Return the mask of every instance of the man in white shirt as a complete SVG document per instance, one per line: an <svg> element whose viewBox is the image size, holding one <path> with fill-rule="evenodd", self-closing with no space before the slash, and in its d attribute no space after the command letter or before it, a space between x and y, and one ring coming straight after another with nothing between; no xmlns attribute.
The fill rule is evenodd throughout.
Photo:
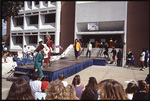
<svg viewBox="0 0 150 101"><path fill-rule="evenodd" d="M23 52L23 58L27 58L27 47L28 46L24 45Z"/></svg>
<svg viewBox="0 0 150 101"><path fill-rule="evenodd" d="M142 51L140 59L142 68L140 70L144 71L145 68L144 67L145 55L145 50L143 48Z"/></svg>
<svg viewBox="0 0 150 101"><path fill-rule="evenodd" d="M89 59L91 57L92 45L90 41L89 42L88 46L87 44L87 48L86 59L88 56L88 52L89 54Z"/></svg>

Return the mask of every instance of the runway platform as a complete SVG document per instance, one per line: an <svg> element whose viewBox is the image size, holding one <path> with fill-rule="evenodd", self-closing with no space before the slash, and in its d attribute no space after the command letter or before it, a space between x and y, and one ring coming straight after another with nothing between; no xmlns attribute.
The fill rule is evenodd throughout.
<svg viewBox="0 0 150 101"><path fill-rule="evenodd" d="M52 61L52 63L50 67L48 68L42 68L42 70L44 74L45 75L49 77L46 80L50 82L50 81L54 81L54 80L58 79L59 75L61 74L65 74L66 78L71 76L88 67L94 65L100 65L104 66L106 65L106 61L105 58L90 58L80 57L80 59L79 60L75 60L75 58L73 57L68 58L70 57L66 58L63 58L59 60L55 61ZM30 71L30 70L34 70L34 63L30 64L28 64L27 66L27 64L23 66L19 66L15 68L15 73L16 71L21 72L26 72L26 73Z"/></svg>

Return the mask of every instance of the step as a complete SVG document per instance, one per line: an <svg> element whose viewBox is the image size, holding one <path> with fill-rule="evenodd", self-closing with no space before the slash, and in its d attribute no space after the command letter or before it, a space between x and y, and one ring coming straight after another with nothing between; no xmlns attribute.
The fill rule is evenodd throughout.
<svg viewBox="0 0 150 101"><path fill-rule="evenodd" d="M15 71L14 74L19 74L24 75L28 74L25 72Z"/></svg>
<svg viewBox="0 0 150 101"><path fill-rule="evenodd" d="M20 77L16 77L15 76L11 77L7 77L6 80L9 81L14 81L18 79Z"/></svg>

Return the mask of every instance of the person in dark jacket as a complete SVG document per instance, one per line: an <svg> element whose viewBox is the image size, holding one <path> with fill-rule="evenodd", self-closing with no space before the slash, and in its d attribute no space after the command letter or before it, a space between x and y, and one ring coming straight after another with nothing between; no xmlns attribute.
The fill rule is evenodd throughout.
<svg viewBox="0 0 150 101"><path fill-rule="evenodd" d="M140 80L138 81L138 85L139 91L138 92L134 94L132 100L148 100L149 98L149 88L145 80Z"/></svg>
<svg viewBox="0 0 150 101"><path fill-rule="evenodd" d="M123 58L122 54L122 50L120 48L119 51L117 54L117 66L122 66L122 56Z"/></svg>

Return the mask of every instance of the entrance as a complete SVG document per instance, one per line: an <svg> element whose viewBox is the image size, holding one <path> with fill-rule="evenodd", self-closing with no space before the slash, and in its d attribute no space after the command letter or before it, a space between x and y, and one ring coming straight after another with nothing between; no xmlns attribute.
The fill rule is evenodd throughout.
<svg viewBox="0 0 150 101"><path fill-rule="evenodd" d="M82 42L85 46L88 42L89 41L93 41L91 43L93 47L93 48L98 47L102 46L100 44L100 43L104 44L106 41L110 47L110 42L109 42L111 38L112 38L115 48L123 48L123 43L122 45L123 41L123 34L118 34L120 35L82 35ZM96 43L98 43L98 46L97 45Z"/></svg>

